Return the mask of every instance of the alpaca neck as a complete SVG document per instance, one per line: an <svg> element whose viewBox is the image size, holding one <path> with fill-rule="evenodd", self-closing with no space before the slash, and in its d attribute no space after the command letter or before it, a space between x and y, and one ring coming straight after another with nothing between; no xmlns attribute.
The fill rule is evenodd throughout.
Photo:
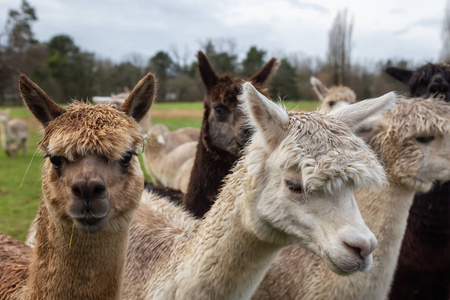
<svg viewBox="0 0 450 300"><path fill-rule="evenodd" d="M119 227L112 232L105 231L89 233L76 229L72 230L72 226L67 225L67 221L57 223L47 210L43 203L39 215L36 237L36 247L34 251L26 293L27 299L120 299L123 273L129 228Z"/></svg>
<svg viewBox="0 0 450 300"><path fill-rule="evenodd" d="M235 168L235 173L228 177L228 182L232 183L225 186L211 209L205 216L195 235L186 246L186 251L180 259L179 270L176 281L178 286L175 298L198 299L249 299L254 292L272 263L281 251L282 246L273 244L262 240L257 237L250 226L246 224L246 203L256 201L250 198L255 194L247 195L242 192L245 188L242 183L246 172L242 167L242 160Z"/></svg>
<svg viewBox="0 0 450 300"><path fill-rule="evenodd" d="M378 244L373 254L373 258L374 262L371 270L367 272L355 274L347 277L341 277L333 274L335 279L336 287L342 291L336 294L346 299L386 299L392 281L400 250L401 245L406 228L409 211L413 202L414 192L410 189L391 182L389 187L374 189L365 188L358 190L355 194L362 215L367 225L373 232L377 238Z"/></svg>
<svg viewBox="0 0 450 300"><path fill-rule="evenodd" d="M211 147L209 151L204 144L204 133L202 129L197 148L195 159L191 174L187 191L183 198L183 205L189 211L199 218L203 217L209 210L214 202L225 177L230 171L237 158L236 156L228 152Z"/></svg>

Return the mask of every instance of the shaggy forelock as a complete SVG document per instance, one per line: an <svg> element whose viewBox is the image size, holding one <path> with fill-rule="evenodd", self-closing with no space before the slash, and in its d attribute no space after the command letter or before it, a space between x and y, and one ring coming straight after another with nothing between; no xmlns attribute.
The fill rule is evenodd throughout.
<svg viewBox="0 0 450 300"><path fill-rule="evenodd" d="M76 157L92 153L96 153L112 161L120 159L125 152L134 150L141 145L143 141L138 124L130 117L123 112L119 111L109 104L101 104L94 106L88 103L74 102L67 107L67 111L49 123L45 130L44 136L40 143L41 150L48 154L62 156L69 160L73 161Z"/></svg>
<svg viewBox="0 0 450 300"><path fill-rule="evenodd" d="M364 142L353 134L345 124L321 113L317 112L306 113L302 112L289 112L291 134L284 140L281 146L283 160L280 165L287 169L297 168L301 173L303 187L310 191L322 189L332 193L345 185L351 184L356 188L365 185L382 185L386 180L385 172L374 154Z"/></svg>
<svg viewBox="0 0 450 300"><path fill-rule="evenodd" d="M399 98L396 107L386 113L386 117L390 120L391 124L390 131L395 132L399 141L403 141L412 137L418 137L422 135L448 135L450 132L449 122L450 112L450 104L438 99L430 98L426 99L420 98L411 98L413 99Z"/></svg>

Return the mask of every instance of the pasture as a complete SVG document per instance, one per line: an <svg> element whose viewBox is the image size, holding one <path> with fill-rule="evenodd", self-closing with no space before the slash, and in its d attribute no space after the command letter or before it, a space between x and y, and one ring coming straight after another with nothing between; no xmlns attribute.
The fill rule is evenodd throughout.
<svg viewBox="0 0 450 300"><path fill-rule="evenodd" d="M30 139L28 143L28 154L23 158L22 153L17 157L13 159L8 157L3 151L0 151L0 232L6 233L24 242L26 237L29 225L37 213L41 195L41 171L43 159L43 155L36 150L39 141L42 135L39 123L34 119L29 111L23 107L11 108L11 117L25 120L30 125ZM153 123L158 123L165 124L171 130L186 127L200 127L203 107L201 102L194 102L192 103L155 103L151 110ZM287 109L306 110L315 110L319 105L318 101L291 101L283 103ZM146 173L146 180L150 179ZM0 110L7 109L3 107Z"/></svg>

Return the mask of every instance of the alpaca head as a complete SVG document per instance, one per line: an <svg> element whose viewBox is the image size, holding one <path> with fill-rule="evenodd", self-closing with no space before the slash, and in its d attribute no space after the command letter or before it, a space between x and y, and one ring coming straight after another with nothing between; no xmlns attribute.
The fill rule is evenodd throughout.
<svg viewBox="0 0 450 300"><path fill-rule="evenodd" d="M360 129L360 134L375 151L383 162L386 170L392 181L404 185L407 189L417 192L427 192L432 186L433 180L445 181L450 180L450 128L448 124L450 117L450 104L434 99L412 98L414 99L397 99L397 106L383 115L369 120Z"/></svg>
<svg viewBox="0 0 450 300"><path fill-rule="evenodd" d="M450 101L450 64L433 64L429 63L421 67L414 71L393 67L386 68L385 72L399 81L407 85L411 96L416 97L423 97L427 98L434 95L434 96L439 95L445 99L446 103Z"/></svg>
<svg viewBox="0 0 450 300"><path fill-rule="evenodd" d="M312 76L310 82L313 88L319 99L322 103L321 110L326 113L339 108L345 106L356 103L356 95L353 90L348 87L344 86L335 86L328 88L318 79Z"/></svg>
<svg viewBox="0 0 450 300"><path fill-rule="evenodd" d="M155 95L155 79L153 74L149 73L137 85L126 101L117 109L108 104L93 106L88 103L75 102L64 108L55 103L34 83L23 74L19 79L19 85L22 98L29 109L45 128L45 133L39 145L46 158L43 170L42 183L45 205L52 219L62 226L71 226L75 223L78 229L87 232L121 228L120 224L130 222L138 205L144 184L144 180L137 156L137 152L143 141L137 122L148 112Z"/></svg>
<svg viewBox="0 0 450 300"><path fill-rule="evenodd" d="M2 122L6 124L8 121L10 113L10 110L8 109L6 110L0 111L0 122Z"/></svg>
<svg viewBox="0 0 450 300"><path fill-rule="evenodd" d="M300 244L321 257L334 272L342 274L366 270L371 267L373 251L377 243L375 238L362 219L354 195L355 188L365 185L382 185L385 181L385 173L375 155L366 144L352 133L362 120L390 105L394 100L393 92L380 98L361 102L344 108L332 115L326 115L320 112L287 112L267 99L247 82L241 99L242 110L250 116L250 126L256 127L256 132L246 150L249 179L244 193L253 196L246 199L256 199L248 204L246 219L252 229L261 239L278 244Z"/></svg>
<svg viewBox="0 0 450 300"><path fill-rule="evenodd" d="M199 50L198 55L199 70L203 81L207 89L207 94L204 99L205 114L202 127L203 135L203 143L208 150L212 147L237 155L248 140L251 134L243 125L246 121L245 116L236 108L238 103L237 98L241 90L243 80L239 78L232 78L226 75L218 76L212 68L206 56ZM247 79L252 82L257 88L261 90L263 85L267 82L270 76L277 69L278 64L275 58L272 58L260 71Z"/></svg>
<svg viewBox="0 0 450 300"><path fill-rule="evenodd" d="M148 134L147 145L151 151L159 151L167 143L170 136L170 132L166 125L159 124L155 124L149 129Z"/></svg>

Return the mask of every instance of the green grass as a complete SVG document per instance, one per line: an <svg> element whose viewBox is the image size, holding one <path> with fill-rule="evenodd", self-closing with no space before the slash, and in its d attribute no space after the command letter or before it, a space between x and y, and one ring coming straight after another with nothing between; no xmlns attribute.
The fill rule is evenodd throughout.
<svg viewBox="0 0 450 300"><path fill-rule="evenodd" d="M13 159L8 157L2 150L0 153L0 232L6 233L24 242L26 237L29 225L36 215L40 201L41 193L41 170L43 162L43 155L37 152L33 160L31 159L36 150L36 146L41 137L38 123L34 119L29 111L23 107L11 108L11 116L25 119L31 127L30 138L27 157L20 156ZM199 128L201 124L201 118L173 118L169 117L159 118L154 117L153 123L161 123L166 125L171 130L184 127L194 127ZM173 109L182 110L202 110L202 103L156 103L151 110L169 110ZM289 109L309 110L317 108L318 102L302 101L304 102L284 102L285 106Z"/></svg>

